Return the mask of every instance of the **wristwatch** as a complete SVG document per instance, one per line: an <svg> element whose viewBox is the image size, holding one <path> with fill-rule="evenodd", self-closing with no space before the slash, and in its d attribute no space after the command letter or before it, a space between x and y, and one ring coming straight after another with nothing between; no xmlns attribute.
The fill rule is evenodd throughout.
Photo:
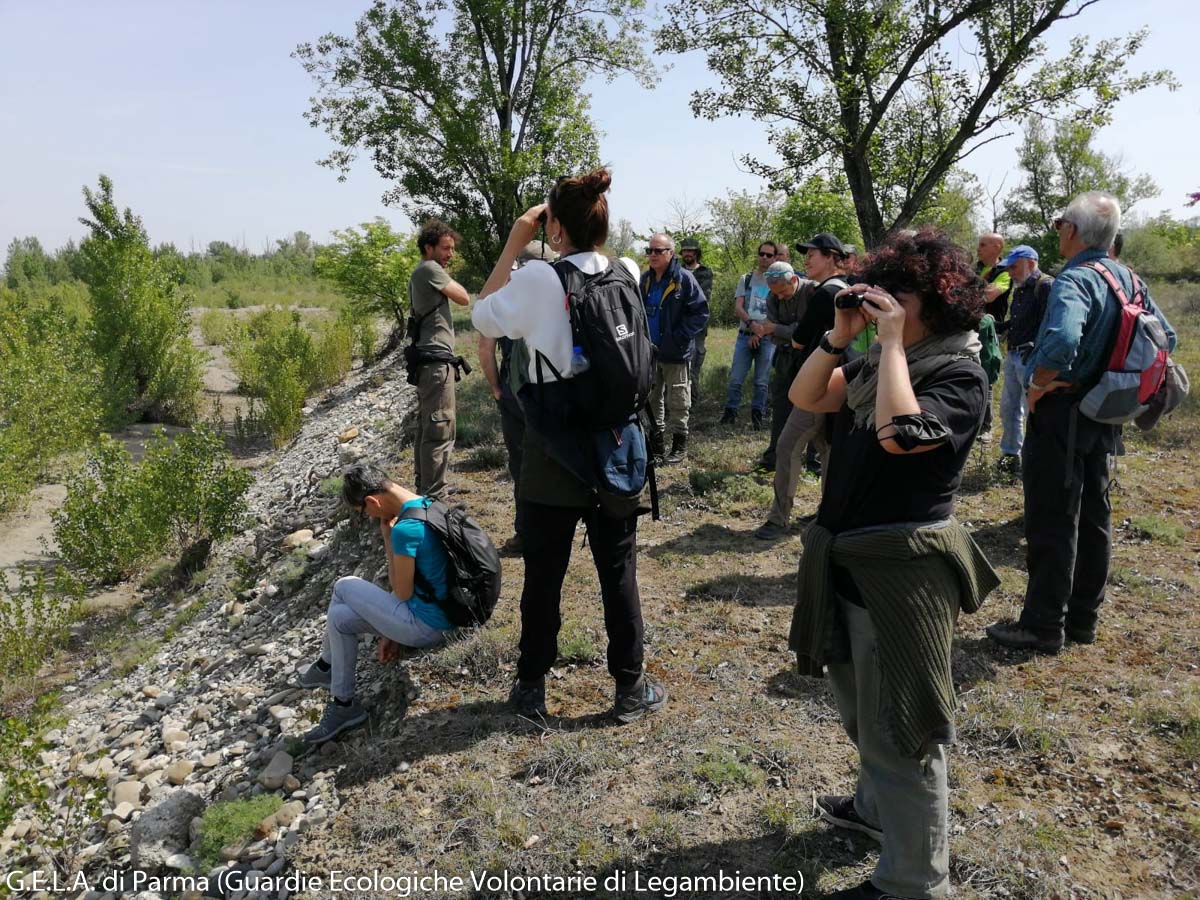
<svg viewBox="0 0 1200 900"><path fill-rule="evenodd" d="M825 332L821 337L818 345L820 349L829 354L835 356L843 354L847 348L846 346L840 347L835 347L829 340L829 336L832 332L831 330Z"/></svg>

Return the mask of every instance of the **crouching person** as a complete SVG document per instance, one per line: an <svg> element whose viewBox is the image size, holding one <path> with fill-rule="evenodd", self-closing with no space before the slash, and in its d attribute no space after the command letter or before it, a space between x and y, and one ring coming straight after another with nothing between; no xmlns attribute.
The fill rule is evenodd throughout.
<svg viewBox="0 0 1200 900"><path fill-rule="evenodd" d="M405 510L419 506L427 508L432 501L393 483L381 469L367 465L355 465L346 471L343 480L343 501L351 508L377 520L384 540L391 592L359 577L342 577L335 584L327 615L326 630L319 658L300 674L299 683L306 688L328 688L333 696L318 725L301 738L306 744L320 744L365 723L368 715L355 694L355 675L360 634L377 634L379 661L392 662L399 656L399 646L428 647L442 642L453 627L438 602L446 598L448 557L437 535L421 519L401 518Z"/></svg>
<svg viewBox="0 0 1200 900"><path fill-rule="evenodd" d="M799 409L836 414L823 494L815 523L806 531L790 641L801 674L819 677L827 671L846 732L860 753L860 772L855 795L818 797L818 815L833 824L868 834L883 844L877 868L868 882L832 895L839 898L938 898L949 892L948 807L946 745L953 742L955 701L950 663L954 624L960 608L973 613L999 579L967 531L952 518L953 498L987 403L987 378L978 361L979 343L975 330L983 314L984 288L962 253L941 233L927 231L891 239L868 261L863 281L837 294L834 328L823 336L794 381L789 397ZM842 353L873 322L879 334L867 356L839 368Z"/></svg>

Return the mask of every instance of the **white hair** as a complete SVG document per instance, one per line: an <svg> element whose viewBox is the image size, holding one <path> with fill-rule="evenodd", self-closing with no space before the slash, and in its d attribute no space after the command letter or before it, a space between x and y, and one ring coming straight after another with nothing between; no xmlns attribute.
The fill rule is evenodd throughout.
<svg viewBox="0 0 1200 900"><path fill-rule="evenodd" d="M1121 209L1119 200L1110 193L1102 191L1090 191L1081 194L1072 199L1063 215L1064 219L1075 225L1079 238L1087 248L1107 251L1112 244L1121 226Z"/></svg>
<svg viewBox="0 0 1200 900"><path fill-rule="evenodd" d="M657 238L666 243L667 249L674 251L675 245L673 238L669 235L665 233L658 233L651 236L650 240Z"/></svg>

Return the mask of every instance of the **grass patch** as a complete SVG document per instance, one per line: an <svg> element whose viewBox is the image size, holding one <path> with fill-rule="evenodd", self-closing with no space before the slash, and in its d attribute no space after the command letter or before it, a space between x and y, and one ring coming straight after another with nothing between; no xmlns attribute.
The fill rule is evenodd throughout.
<svg viewBox="0 0 1200 900"><path fill-rule="evenodd" d="M318 487L318 494L322 497L329 498L340 497L342 490L343 480L340 474L322 479Z"/></svg>
<svg viewBox="0 0 1200 900"><path fill-rule="evenodd" d="M1188 532L1186 527L1170 520L1150 515L1132 517L1131 526L1141 537L1159 543L1174 545L1180 544L1185 538Z"/></svg>
<svg viewBox="0 0 1200 900"><path fill-rule="evenodd" d="M508 455L505 447L492 444L475 447L472 452L466 459L462 465L467 471L475 471L501 469L506 468L508 464Z"/></svg>
<svg viewBox="0 0 1200 900"><path fill-rule="evenodd" d="M1160 698L1139 705L1136 716L1138 724L1165 739L1172 745L1184 761L1192 765L1200 764L1200 696L1188 696L1169 703Z"/></svg>
<svg viewBox="0 0 1200 900"><path fill-rule="evenodd" d="M964 733L988 745L1041 754L1070 752L1071 746L1070 736L1059 723L1056 711L1047 708L1045 697L1039 693L1011 694L986 685L968 700L962 728Z"/></svg>
<svg viewBox="0 0 1200 900"><path fill-rule="evenodd" d="M117 650L113 665L113 673L118 679L126 677L134 672L137 668L151 659L158 650L161 643L158 639L146 637L140 637L134 639L123 647Z"/></svg>
<svg viewBox="0 0 1200 900"><path fill-rule="evenodd" d="M568 622L561 631L558 640L559 658L567 662L590 664L598 661L601 657L601 650L593 630L586 628L575 622Z"/></svg>
<svg viewBox="0 0 1200 900"><path fill-rule="evenodd" d="M750 753L743 748L708 746L703 752L701 759L692 768L692 775L697 779L719 793L745 788L759 787L766 780L763 772L749 761Z"/></svg>
<svg viewBox="0 0 1200 900"><path fill-rule="evenodd" d="M479 681L487 681L500 677L506 663L514 661L516 653L516 638L511 629L487 626L463 631L449 639L443 647L427 656L427 664L433 670L445 676L464 676Z"/></svg>
<svg viewBox="0 0 1200 900"><path fill-rule="evenodd" d="M224 344L231 338L238 324L232 313L218 309L213 308L204 310L198 320L198 326L205 344L212 346Z"/></svg>
<svg viewBox="0 0 1200 900"><path fill-rule="evenodd" d="M598 772L618 768L621 762L618 754L611 749L597 746L595 737L589 734L556 734L549 738L527 764L524 774L527 780L537 777L543 782L555 785L576 783Z"/></svg>
<svg viewBox="0 0 1200 900"><path fill-rule="evenodd" d="M205 810L199 826L200 836L199 860L206 870L220 862L220 852L224 847L246 840L254 835L255 826L263 819L279 810L283 804L282 798L275 794L261 794L254 797L216 803Z"/></svg>

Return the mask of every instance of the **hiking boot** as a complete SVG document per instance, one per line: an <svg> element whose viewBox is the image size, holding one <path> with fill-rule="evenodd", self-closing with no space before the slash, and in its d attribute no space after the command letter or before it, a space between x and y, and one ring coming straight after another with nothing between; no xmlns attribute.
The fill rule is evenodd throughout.
<svg viewBox="0 0 1200 900"><path fill-rule="evenodd" d="M770 521L766 521L754 531L754 536L761 540L777 540L787 535L787 528Z"/></svg>
<svg viewBox="0 0 1200 900"><path fill-rule="evenodd" d="M548 714L545 703L545 683L543 678L533 682L526 682L519 679L514 682L508 701L518 715L529 719L546 718Z"/></svg>
<svg viewBox="0 0 1200 900"><path fill-rule="evenodd" d="M908 899L886 892L876 887L868 880L855 887L838 891L827 895L828 900L906 900Z"/></svg>
<svg viewBox="0 0 1200 900"><path fill-rule="evenodd" d="M664 462L668 464L677 464L685 461L687 457L687 435L676 433L672 439L672 447L670 452L665 457Z"/></svg>
<svg viewBox="0 0 1200 900"><path fill-rule="evenodd" d="M751 420L752 428L757 431L762 429L764 422L764 415L763 411L755 409L751 409Z"/></svg>
<svg viewBox="0 0 1200 900"><path fill-rule="evenodd" d="M852 796L822 795L815 799L816 812L821 819L837 827L858 831L870 837L878 842L882 841L883 832L880 827L869 823L856 812Z"/></svg>
<svg viewBox="0 0 1200 900"><path fill-rule="evenodd" d="M1021 464L1019 456L1012 454L1003 454L996 463L997 469L1002 473L1008 474L1017 477L1021 476Z"/></svg>
<svg viewBox="0 0 1200 900"><path fill-rule="evenodd" d="M637 685L631 690L627 692L617 689L612 715L619 723L628 724L641 718L648 712L654 712L662 708L668 700L668 695L664 686L645 674Z"/></svg>
<svg viewBox="0 0 1200 900"><path fill-rule="evenodd" d="M499 551L502 556L522 556L523 546L522 540L519 534L514 534L509 539L504 542Z"/></svg>
<svg viewBox="0 0 1200 900"><path fill-rule="evenodd" d="M768 472L773 472L776 468L776 455L774 450L769 450L764 452L759 461L758 467Z"/></svg>
<svg viewBox="0 0 1200 900"><path fill-rule="evenodd" d="M327 706L318 725L302 736L301 740L306 744L315 746L326 742L345 732L361 726L366 723L368 717L366 711L356 697L348 706L331 701Z"/></svg>
<svg viewBox="0 0 1200 900"><path fill-rule="evenodd" d="M332 675L331 668L322 669L314 662L299 672L297 681L300 686L308 689L327 688L331 686Z"/></svg>
<svg viewBox="0 0 1200 900"><path fill-rule="evenodd" d="M665 436L663 431L652 430L649 435L649 445L648 450L650 455L657 460L661 460L665 455Z"/></svg>
<svg viewBox="0 0 1200 900"><path fill-rule="evenodd" d="M998 622L986 627L985 631L988 637L996 643L1007 648L1029 650L1052 654L1058 653L1064 644L1061 636L1052 638L1043 636L1023 626L1018 622Z"/></svg>
<svg viewBox="0 0 1200 900"><path fill-rule="evenodd" d="M1065 642L1089 645L1095 643L1096 639L1096 632L1094 628L1075 628L1068 624L1065 629Z"/></svg>
<svg viewBox="0 0 1200 900"><path fill-rule="evenodd" d="M720 423L722 425L730 425L736 423L737 413L735 409L726 407L724 410Z"/></svg>

